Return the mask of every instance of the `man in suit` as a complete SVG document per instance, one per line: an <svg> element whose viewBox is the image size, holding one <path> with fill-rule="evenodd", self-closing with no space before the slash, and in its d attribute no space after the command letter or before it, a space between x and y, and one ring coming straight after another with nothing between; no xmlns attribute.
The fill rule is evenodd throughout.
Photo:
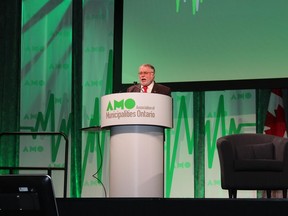
<svg viewBox="0 0 288 216"><path fill-rule="evenodd" d="M138 76L140 83L129 87L127 90L127 92L140 92L155 93L162 94L166 95L171 96L171 89L168 87L161 84L156 83L154 79L155 79L155 69L153 65L149 64L144 64L139 67L139 68Z"/></svg>

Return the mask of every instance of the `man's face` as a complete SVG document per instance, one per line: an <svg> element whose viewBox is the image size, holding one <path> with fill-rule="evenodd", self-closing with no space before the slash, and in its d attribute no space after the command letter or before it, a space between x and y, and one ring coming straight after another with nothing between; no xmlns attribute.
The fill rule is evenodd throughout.
<svg viewBox="0 0 288 216"><path fill-rule="evenodd" d="M138 74L140 83L142 84L140 85L146 86L150 85L154 80L154 76L155 76L153 69L147 66L142 66L139 68L139 72Z"/></svg>

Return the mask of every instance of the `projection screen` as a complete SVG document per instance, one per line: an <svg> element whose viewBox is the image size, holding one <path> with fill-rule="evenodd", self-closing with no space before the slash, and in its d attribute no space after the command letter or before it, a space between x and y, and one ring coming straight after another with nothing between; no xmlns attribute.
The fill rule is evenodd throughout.
<svg viewBox="0 0 288 216"><path fill-rule="evenodd" d="M288 0L161 0L123 0L116 1L115 10L115 69L114 82L118 90L136 81L139 64L150 63L156 67L156 81L172 86L174 90L182 90L186 91L199 89L206 90L213 89L262 88L283 87L287 86L288 76Z"/></svg>

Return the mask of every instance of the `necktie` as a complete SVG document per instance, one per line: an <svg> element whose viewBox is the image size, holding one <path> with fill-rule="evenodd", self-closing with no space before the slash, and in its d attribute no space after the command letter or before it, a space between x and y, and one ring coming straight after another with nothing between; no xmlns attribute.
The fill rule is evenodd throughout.
<svg viewBox="0 0 288 216"><path fill-rule="evenodd" d="M148 86L143 86L143 92L146 93L147 93Z"/></svg>

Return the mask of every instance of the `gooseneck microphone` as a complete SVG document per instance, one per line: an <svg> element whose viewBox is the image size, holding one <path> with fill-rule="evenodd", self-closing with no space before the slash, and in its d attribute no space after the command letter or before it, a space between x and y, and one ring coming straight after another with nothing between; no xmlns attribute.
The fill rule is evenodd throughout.
<svg viewBox="0 0 288 216"><path fill-rule="evenodd" d="M133 84L134 84L134 88L138 89L138 91L139 89L141 93L142 90L138 85L137 81L134 81Z"/></svg>
<svg viewBox="0 0 288 216"><path fill-rule="evenodd" d="M135 88L140 90L141 93L141 88L139 88L137 81L134 81L132 85L130 86L132 87L127 88L130 89L133 91L132 89L136 89ZM127 92L127 89L126 87L122 89L117 93L120 93Z"/></svg>

